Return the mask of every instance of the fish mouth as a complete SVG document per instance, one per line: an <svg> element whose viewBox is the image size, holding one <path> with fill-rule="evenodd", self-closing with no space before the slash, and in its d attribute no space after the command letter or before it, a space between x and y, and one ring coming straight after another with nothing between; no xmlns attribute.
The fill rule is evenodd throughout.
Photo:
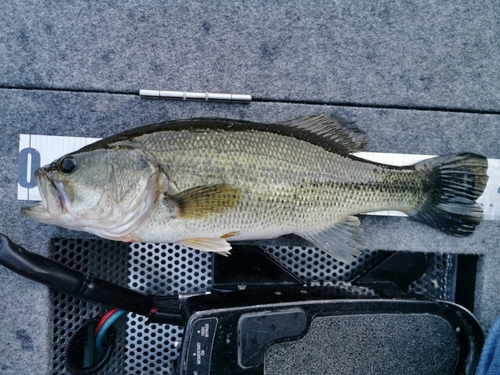
<svg viewBox="0 0 500 375"><path fill-rule="evenodd" d="M40 194L43 200L31 206L23 207L21 211L23 215L37 221L44 222L49 222L66 212L67 203L67 195L64 188L64 184L61 182L56 182L49 178L45 172L41 170L37 170L35 173L35 177Z"/></svg>

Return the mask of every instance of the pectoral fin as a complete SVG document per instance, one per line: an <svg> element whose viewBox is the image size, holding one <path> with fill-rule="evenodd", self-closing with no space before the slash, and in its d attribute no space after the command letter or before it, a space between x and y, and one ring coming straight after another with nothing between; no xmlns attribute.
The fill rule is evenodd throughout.
<svg viewBox="0 0 500 375"><path fill-rule="evenodd" d="M231 245L223 238L193 238L191 239L186 239L178 242L179 244L195 249L203 251L214 252L226 256L230 255Z"/></svg>
<svg viewBox="0 0 500 375"><path fill-rule="evenodd" d="M313 232L308 232L294 233L297 235L307 240L320 249L326 252L336 259L343 262L350 262L362 252L358 249L363 245L363 231L360 227L359 219L353 216L348 216L342 221L336 224L335 226Z"/></svg>
<svg viewBox="0 0 500 375"><path fill-rule="evenodd" d="M208 214L215 213L220 213L230 208L234 208L241 199L241 189L227 184L217 184L219 185L199 186L181 192L173 196L165 195L165 200L164 204L172 211L172 216L187 219L200 218Z"/></svg>

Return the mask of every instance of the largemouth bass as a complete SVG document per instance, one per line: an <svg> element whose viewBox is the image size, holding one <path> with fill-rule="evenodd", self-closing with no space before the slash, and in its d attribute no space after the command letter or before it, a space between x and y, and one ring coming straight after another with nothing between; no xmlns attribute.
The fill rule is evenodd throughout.
<svg viewBox="0 0 500 375"><path fill-rule="evenodd" d="M472 233L482 219L482 208L474 201L482 194L487 182L487 159L480 155L464 153L432 158L407 167L397 167L372 162L350 155L365 148L367 140L363 132L340 118L316 114L276 125L224 119L197 119L173 121L137 128L108 137L67 155L36 171L35 175L43 200L35 205L21 209L24 215L40 222L88 232L112 240L181 244L193 248L227 255L231 247L228 241L272 238L292 233L302 237L340 261L348 261L361 252L363 235L356 214L385 210L397 210L406 213L417 220L456 236L466 236Z"/></svg>

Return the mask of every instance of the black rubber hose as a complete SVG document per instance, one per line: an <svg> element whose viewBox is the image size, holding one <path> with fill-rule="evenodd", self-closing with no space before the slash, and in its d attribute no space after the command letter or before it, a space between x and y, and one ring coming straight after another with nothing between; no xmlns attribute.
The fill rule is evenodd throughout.
<svg viewBox="0 0 500 375"><path fill-rule="evenodd" d="M65 292L107 305L113 306L128 311L143 315L149 316L155 302L154 297L145 293L126 288L70 269L54 261L37 254L28 251L22 247L12 242L7 236L0 234L0 264L25 277L57 290Z"/></svg>

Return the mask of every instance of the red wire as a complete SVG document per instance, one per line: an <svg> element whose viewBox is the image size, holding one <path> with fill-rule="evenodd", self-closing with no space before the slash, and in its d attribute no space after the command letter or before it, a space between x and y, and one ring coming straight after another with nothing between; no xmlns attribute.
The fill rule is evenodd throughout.
<svg viewBox="0 0 500 375"><path fill-rule="evenodd" d="M94 334L95 337L97 337L98 333L102 326L113 314L119 310L118 308L114 308L110 310L101 318L101 319L96 327Z"/></svg>

